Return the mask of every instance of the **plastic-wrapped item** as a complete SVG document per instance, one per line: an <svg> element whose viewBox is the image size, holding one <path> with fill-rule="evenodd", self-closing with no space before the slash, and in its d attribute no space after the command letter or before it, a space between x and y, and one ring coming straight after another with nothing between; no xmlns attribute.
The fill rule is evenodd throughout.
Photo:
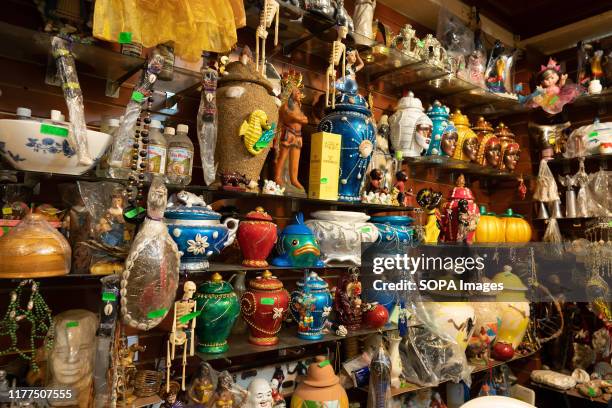
<svg viewBox="0 0 612 408"><path fill-rule="evenodd" d="M536 188L533 195L534 200L545 202L551 202L559 199L559 195L557 185L554 177L548 165L546 160L541 160L540 163L537 179Z"/></svg>
<svg viewBox="0 0 612 408"><path fill-rule="evenodd" d="M125 269L122 275L121 286L121 312L125 323L140 330L149 330L160 323L173 305L178 284L179 276L180 255L177 246L169 234L163 218L167 202L167 190L160 176L155 175L149 191L147 203L147 217L135 238L125 263Z"/></svg>
<svg viewBox="0 0 612 408"><path fill-rule="evenodd" d="M441 45L447 50L447 54L449 58L452 72L456 72L465 69L465 56L471 54L474 49L474 32L467 27L465 23L445 7L441 7L438 16L437 37L440 41Z"/></svg>
<svg viewBox="0 0 612 408"><path fill-rule="evenodd" d="M370 376L368 390L368 399L367 408L386 408L390 407L392 402L391 393L390 380L391 362L388 354L383 344L381 343L372 358L370 365Z"/></svg>
<svg viewBox="0 0 612 408"><path fill-rule="evenodd" d="M133 136L137 120L141 113L143 105L146 101L147 97L151 95L153 87L158 75L162 68L164 63L164 57L159 54L152 57L148 62L147 67L144 71L138 84L135 88L128 103L119 128L114 138L109 157L109 176L117 178L126 178L130 171L130 167L133 145L134 141Z"/></svg>
<svg viewBox="0 0 612 408"><path fill-rule="evenodd" d="M612 187L612 172L601 169L597 172L589 175L588 194L589 198L588 202L588 212L593 216L612 216L612 197L611 193Z"/></svg>
<svg viewBox="0 0 612 408"><path fill-rule="evenodd" d="M68 41L58 37L53 37L52 42L52 51L56 61L58 75L62 83L62 87L69 114L70 124L70 131L67 138L69 144L76 151L80 165L89 166L94 162L89 153L87 138L87 131L84 113L83 101L83 97L78 78L74 58L68 49Z"/></svg>
<svg viewBox="0 0 612 408"><path fill-rule="evenodd" d="M490 54L485 72L486 84L489 90L496 93L512 93L514 88L512 83L514 63L518 53L514 50L506 50L502 43L497 40Z"/></svg>
<svg viewBox="0 0 612 408"><path fill-rule="evenodd" d="M217 137L217 117L216 94L218 74L217 70L211 65L206 54L203 59L202 74L202 84L201 97L197 119L197 128L201 159L203 170L204 181L206 185L212 184L215 180L217 167L214 160Z"/></svg>

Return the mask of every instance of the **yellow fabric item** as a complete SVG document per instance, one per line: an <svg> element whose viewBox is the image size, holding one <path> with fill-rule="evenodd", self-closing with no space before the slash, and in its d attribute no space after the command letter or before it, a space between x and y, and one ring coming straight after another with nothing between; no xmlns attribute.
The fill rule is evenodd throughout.
<svg viewBox="0 0 612 408"><path fill-rule="evenodd" d="M176 55L187 61L199 61L202 51L209 51L222 53L230 50L237 40L236 23L245 23L243 0L96 0L94 16L93 34L98 39L117 42L121 32L131 32L133 42L141 43L145 47L152 47L162 43L173 42Z"/></svg>

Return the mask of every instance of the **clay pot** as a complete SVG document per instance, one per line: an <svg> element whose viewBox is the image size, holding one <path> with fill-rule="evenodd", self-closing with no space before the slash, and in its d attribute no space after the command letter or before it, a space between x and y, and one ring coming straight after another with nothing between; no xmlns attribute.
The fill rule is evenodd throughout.
<svg viewBox="0 0 612 408"><path fill-rule="evenodd" d="M266 259L271 252L277 240L277 226L272 222L272 218L262 207L258 207L253 211L249 212L239 226L237 236L238 241L243 257L242 265L252 267L268 267Z"/></svg>
<svg viewBox="0 0 612 408"><path fill-rule="evenodd" d="M340 384L340 379L335 374L331 363L322 356L317 356L315 361L308 368L307 378L301 383L297 387L291 398L291 408L300 408L314 406L321 406L343 408L348 408L348 397L345 390Z"/></svg>

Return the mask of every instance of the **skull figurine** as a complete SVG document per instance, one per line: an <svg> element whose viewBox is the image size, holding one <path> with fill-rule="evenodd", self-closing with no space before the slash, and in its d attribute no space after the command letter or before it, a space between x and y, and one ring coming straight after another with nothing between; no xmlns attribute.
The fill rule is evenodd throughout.
<svg viewBox="0 0 612 408"><path fill-rule="evenodd" d="M183 300L187 300L192 299L196 291L196 284L192 281L186 281L183 287Z"/></svg>

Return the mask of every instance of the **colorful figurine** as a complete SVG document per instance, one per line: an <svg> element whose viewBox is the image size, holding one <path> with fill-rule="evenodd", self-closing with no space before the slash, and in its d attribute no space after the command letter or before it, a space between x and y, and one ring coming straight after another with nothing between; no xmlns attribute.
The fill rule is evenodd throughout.
<svg viewBox="0 0 612 408"><path fill-rule="evenodd" d="M445 129L444 129L442 133L440 146L441 150L441 155L448 157L453 157L456 150L458 138L458 133L457 129L451 121Z"/></svg>
<svg viewBox="0 0 612 408"><path fill-rule="evenodd" d="M196 318L198 314L196 310L196 302L193 298L196 288L196 284L192 281L186 281L183 287L183 298L174 304L174 313L172 331L169 337L167 345L166 368L166 392L170 392L170 368L172 361L175 357L175 352L176 346L183 346L182 363L182 378L181 389L185 391L185 381L186 373L187 355L194 356L194 351Z"/></svg>
<svg viewBox="0 0 612 408"><path fill-rule="evenodd" d="M263 150L268 147L274 138L275 130L275 123L269 123L267 115L263 110L255 110L249 114L248 119L243 122L239 129L239 136L241 137L246 148L249 153L254 156L259 154Z"/></svg>
<svg viewBox="0 0 612 408"><path fill-rule="evenodd" d="M442 212L442 220L443 242L461 242L472 243L479 217L479 210L474 200L473 192L467 187L465 187L465 178L462 173L457 179L456 184L452 191L449 199L445 205Z"/></svg>
<svg viewBox="0 0 612 408"><path fill-rule="evenodd" d="M292 317L298 324L298 330L297 337L309 340L320 340L323 336L322 331L326 324L328 317L332 310L332 298L327 283L314 272L309 272L311 273L302 280L297 282L297 290L291 293L290 310Z"/></svg>
<svg viewBox="0 0 612 408"><path fill-rule="evenodd" d="M380 170L383 176L381 186L382 189L390 189L392 184L392 179L396 171L397 165L397 161L390 152L389 147L390 128L387 115L382 115L377 126L377 130L375 148L371 162L371 168L375 170Z"/></svg>
<svg viewBox="0 0 612 408"><path fill-rule="evenodd" d="M247 392L244 404L241 406L244 408L272 408L274 404L274 400L272 394L272 389L268 381L262 378L254 378L250 383L247 389Z"/></svg>
<svg viewBox="0 0 612 408"><path fill-rule="evenodd" d="M459 160L471 162L476 162L479 144L477 135L470 129L470 125L468 117L462 114L460 110L456 110L450 117L450 119L456 127L458 137L456 147L452 157Z"/></svg>
<svg viewBox="0 0 612 408"><path fill-rule="evenodd" d="M332 109L335 109L336 92L336 66L341 66L343 80L346 73L346 47L342 42L346 37L348 33L348 28L344 26L340 26L338 29L338 37L332 44L332 52L329 59L329 65L326 72L325 104L326 109L330 104L330 84L331 86L331 105Z"/></svg>
<svg viewBox="0 0 612 408"><path fill-rule="evenodd" d="M394 185L394 189L397 193L397 201L399 206L408 207L412 206L413 196L412 189L407 187L408 176L404 170L396 172L396 182Z"/></svg>
<svg viewBox="0 0 612 408"><path fill-rule="evenodd" d="M200 369L196 377L192 381L187 391L190 402L207 406L214 392L214 388L212 374L212 368L208 362L200 362Z"/></svg>
<svg viewBox="0 0 612 408"><path fill-rule="evenodd" d="M336 313L338 324L344 325L350 331L358 330L361 326L363 315L361 295L362 288L357 268L351 270L348 274L344 274L341 278L339 286L335 292L334 308Z"/></svg>
<svg viewBox="0 0 612 408"><path fill-rule="evenodd" d="M175 381L171 381L166 384L165 391L163 394L164 402L162 403L160 408L183 408L184 404L177 398L178 394L180 391L180 385Z"/></svg>
<svg viewBox="0 0 612 408"><path fill-rule="evenodd" d="M520 147L516 141L514 135L507 126L501 123L495 128L495 135L499 140L501 149L499 165L499 169L502 170L514 171L518 162L520 153Z"/></svg>
<svg viewBox="0 0 612 408"><path fill-rule="evenodd" d="M274 181L281 187L287 185L287 188L294 188L296 194L305 194L304 189L298 179L299 163L303 141L302 140L302 127L308 123L308 119L302 111L302 102L303 97L302 90L303 86L301 73L290 72L284 74L281 80L282 90L281 99L282 103L279 109L280 134L275 143L276 154L274 172ZM288 171L286 168L286 163L288 159Z"/></svg>
<svg viewBox="0 0 612 408"><path fill-rule="evenodd" d="M104 215L98 221L95 227L95 231L98 235L100 241L106 245L116 247L125 247L131 241L132 233L130 226L126 222L123 215L124 209L124 196L122 191L114 191L111 200L111 205L106 211Z"/></svg>
<svg viewBox="0 0 612 408"><path fill-rule="evenodd" d="M234 385L234 381L232 375L226 371L222 371L219 375L216 389L211 402L209 406L211 408L235 408L238 406L237 402L239 402L235 396L233 391Z"/></svg>
<svg viewBox="0 0 612 408"><path fill-rule="evenodd" d="M441 148L442 137L444 130L448 127L449 113L449 108L443 105L437 100L428 108L427 115L431 120L433 125L432 130L430 143L425 155L429 156L442 155Z"/></svg>
<svg viewBox="0 0 612 408"><path fill-rule="evenodd" d="M324 264L319 257L321 253L320 249L312 230L304 224L304 218L302 213L298 213L295 218L295 223L289 225L284 228L279 236L277 244L277 251L279 255L272 260L272 265L286 267L323 267Z"/></svg>
<svg viewBox="0 0 612 408"><path fill-rule="evenodd" d="M418 192L416 198L417 203L426 211L427 217L427 221L424 227L425 232L424 235L424 243L437 243L439 238L441 217L438 208L442 199L442 193L434 191L426 187Z"/></svg>
<svg viewBox="0 0 612 408"><path fill-rule="evenodd" d="M498 168L501 158L501 147L498 138L494 135L492 125L482 117L480 117L472 128L472 129L476 134L479 140L479 146L476 158L477 163L485 167Z"/></svg>

